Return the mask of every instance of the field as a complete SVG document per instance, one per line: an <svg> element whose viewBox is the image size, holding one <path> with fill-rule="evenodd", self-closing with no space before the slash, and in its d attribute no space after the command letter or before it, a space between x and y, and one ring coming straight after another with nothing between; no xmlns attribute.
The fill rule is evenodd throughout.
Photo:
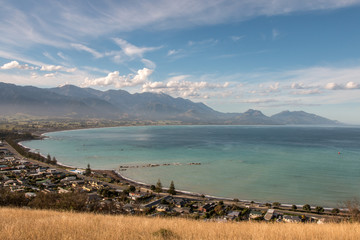
<svg viewBox="0 0 360 240"><path fill-rule="evenodd" d="M245 222L235 223L224 223L206 222L195 220L164 218L156 218L129 216L120 216L98 215L87 213L58 212L54 211L7 208L0 208L0 233L1 239L50 239L54 240L59 239L150 239L360 239L360 223L343 223L339 224L335 223L320 224L294 224Z"/></svg>

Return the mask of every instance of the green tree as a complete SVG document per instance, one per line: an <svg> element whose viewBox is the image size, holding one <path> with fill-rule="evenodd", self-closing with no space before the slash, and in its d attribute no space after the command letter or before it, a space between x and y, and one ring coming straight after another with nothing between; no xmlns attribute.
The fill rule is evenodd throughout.
<svg viewBox="0 0 360 240"><path fill-rule="evenodd" d="M296 205L292 205L291 209L294 211L297 210L297 206Z"/></svg>
<svg viewBox="0 0 360 240"><path fill-rule="evenodd" d="M150 190L155 191L156 188L155 185L151 185L150 188Z"/></svg>
<svg viewBox="0 0 360 240"><path fill-rule="evenodd" d="M168 193L172 195L176 195L176 191L175 188L174 183L172 180L169 188Z"/></svg>
<svg viewBox="0 0 360 240"><path fill-rule="evenodd" d="M49 163L47 164L51 163L51 158L50 154L48 154L46 159L46 163Z"/></svg>
<svg viewBox="0 0 360 240"><path fill-rule="evenodd" d="M91 175L91 171L90 164L88 164L86 169L85 170L84 176L85 175L86 176L90 176Z"/></svg>
<svg viewBox="0 0 360 240"><path fill-rule="evenodd" d="M278 202L273 202L272 206L273 204L273 208L279 208L281 204Z"/></svg>
<svg viewBox="0 0 360 240"><path fill-rule="evenodd" d="M51 164L56 165L57 163L57 161L55 157L53 157L52 160Z"/></svg>
<svg viewBox="0 0 360 240"><path fill-rule="evenodd" d="M135 186L131 185L130 185L128 189L129 192L135 192L136 190Z"/></svg>
<svg viewBox="0 0 360 240"><path fill-rule="evenodd" d="M311 206L309 204L305 204L304 206L303 204L303 210L309 212L311 211Z"/></svg>
<svg viewBox="0 0 360 240"><path fill-rule="evenodd" d="M155 192L160 193L162 190L162 184L159 178L156 184L155 191Z"/></svg>
<svg viewBox="0 0 360 240"><path fill-rule="evenodd" d="M315 209L316 212L319 213L323 213L324 212L324 208L320 206L316 206Z"/></svg>
<svg viewBox="0 0 360 240"><path fill-rule="evenodd" d="M332 214L336 215L340 213L340 210L337 208L333 208L331 212Z"/></svg>

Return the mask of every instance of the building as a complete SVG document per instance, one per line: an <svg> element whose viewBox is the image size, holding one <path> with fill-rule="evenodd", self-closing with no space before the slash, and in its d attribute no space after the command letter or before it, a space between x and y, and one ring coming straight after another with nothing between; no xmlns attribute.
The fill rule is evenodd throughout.
<svg viewBox="0 0 360 240"><path fill-rule="evenodd" d="M264 218L265 221L269 221L273 218L275 210L276 209L268 209L268 210L265 215Z"/></svg>

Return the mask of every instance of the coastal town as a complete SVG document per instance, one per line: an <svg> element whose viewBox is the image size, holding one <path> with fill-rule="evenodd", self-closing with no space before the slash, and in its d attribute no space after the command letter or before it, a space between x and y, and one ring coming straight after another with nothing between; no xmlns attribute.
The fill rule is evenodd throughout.
<svg viewBox="0 0 360 240"><path fill-rule="evenodd" d="M154 185L145 185L134 182L121 176L119 171L109 170L92 170L89 165L86 169L76 169L57 165L56 160L52 161L50 155L48 163L22 156L15 148L5 141L0 141L0 202L2 206L16 206L34 208L49 208L102 213L109 214L145 215L153 217L180 217L197 219L207 221L225 222L230 221L246 221L291 222L309 222L322 223L332 221L341 221L350 217L346 209L325 209L319 206L311 206L307 204L300 206L295 205L289 206L276 202L270 203L259 203L252 201L241 201L237 199L224 199L176 191L173 182L169 188L164 188L160 180ZM15 142L17 148L21 147Z"/></svg>

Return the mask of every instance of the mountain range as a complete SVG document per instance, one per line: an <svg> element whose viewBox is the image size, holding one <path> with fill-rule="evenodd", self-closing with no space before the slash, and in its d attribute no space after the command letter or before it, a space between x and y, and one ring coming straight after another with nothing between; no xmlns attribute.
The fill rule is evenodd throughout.
<svg viewBox="0 0 360 240"><path fill-rule="evenodd" d="M312 114L301 111L289 112L291 111L284 111L270 117L266 116L260 111L250 109L243 113L224 113L216 111L202 103L196 103L187 99L179 98L174 98L166 94L160 93L138 93L132 94L123 90L114 90L102 91L89 88L82 88L71 85L53 88L39 88L31 86L19 86L0 82L0 115L26 114L31 116L60 118L64 117L78 119L94 118L114 120L146 120L159 121L163 120L199 124L226 124L267 125L290 124L339 124L339 122L331 120Z"/></svg>

